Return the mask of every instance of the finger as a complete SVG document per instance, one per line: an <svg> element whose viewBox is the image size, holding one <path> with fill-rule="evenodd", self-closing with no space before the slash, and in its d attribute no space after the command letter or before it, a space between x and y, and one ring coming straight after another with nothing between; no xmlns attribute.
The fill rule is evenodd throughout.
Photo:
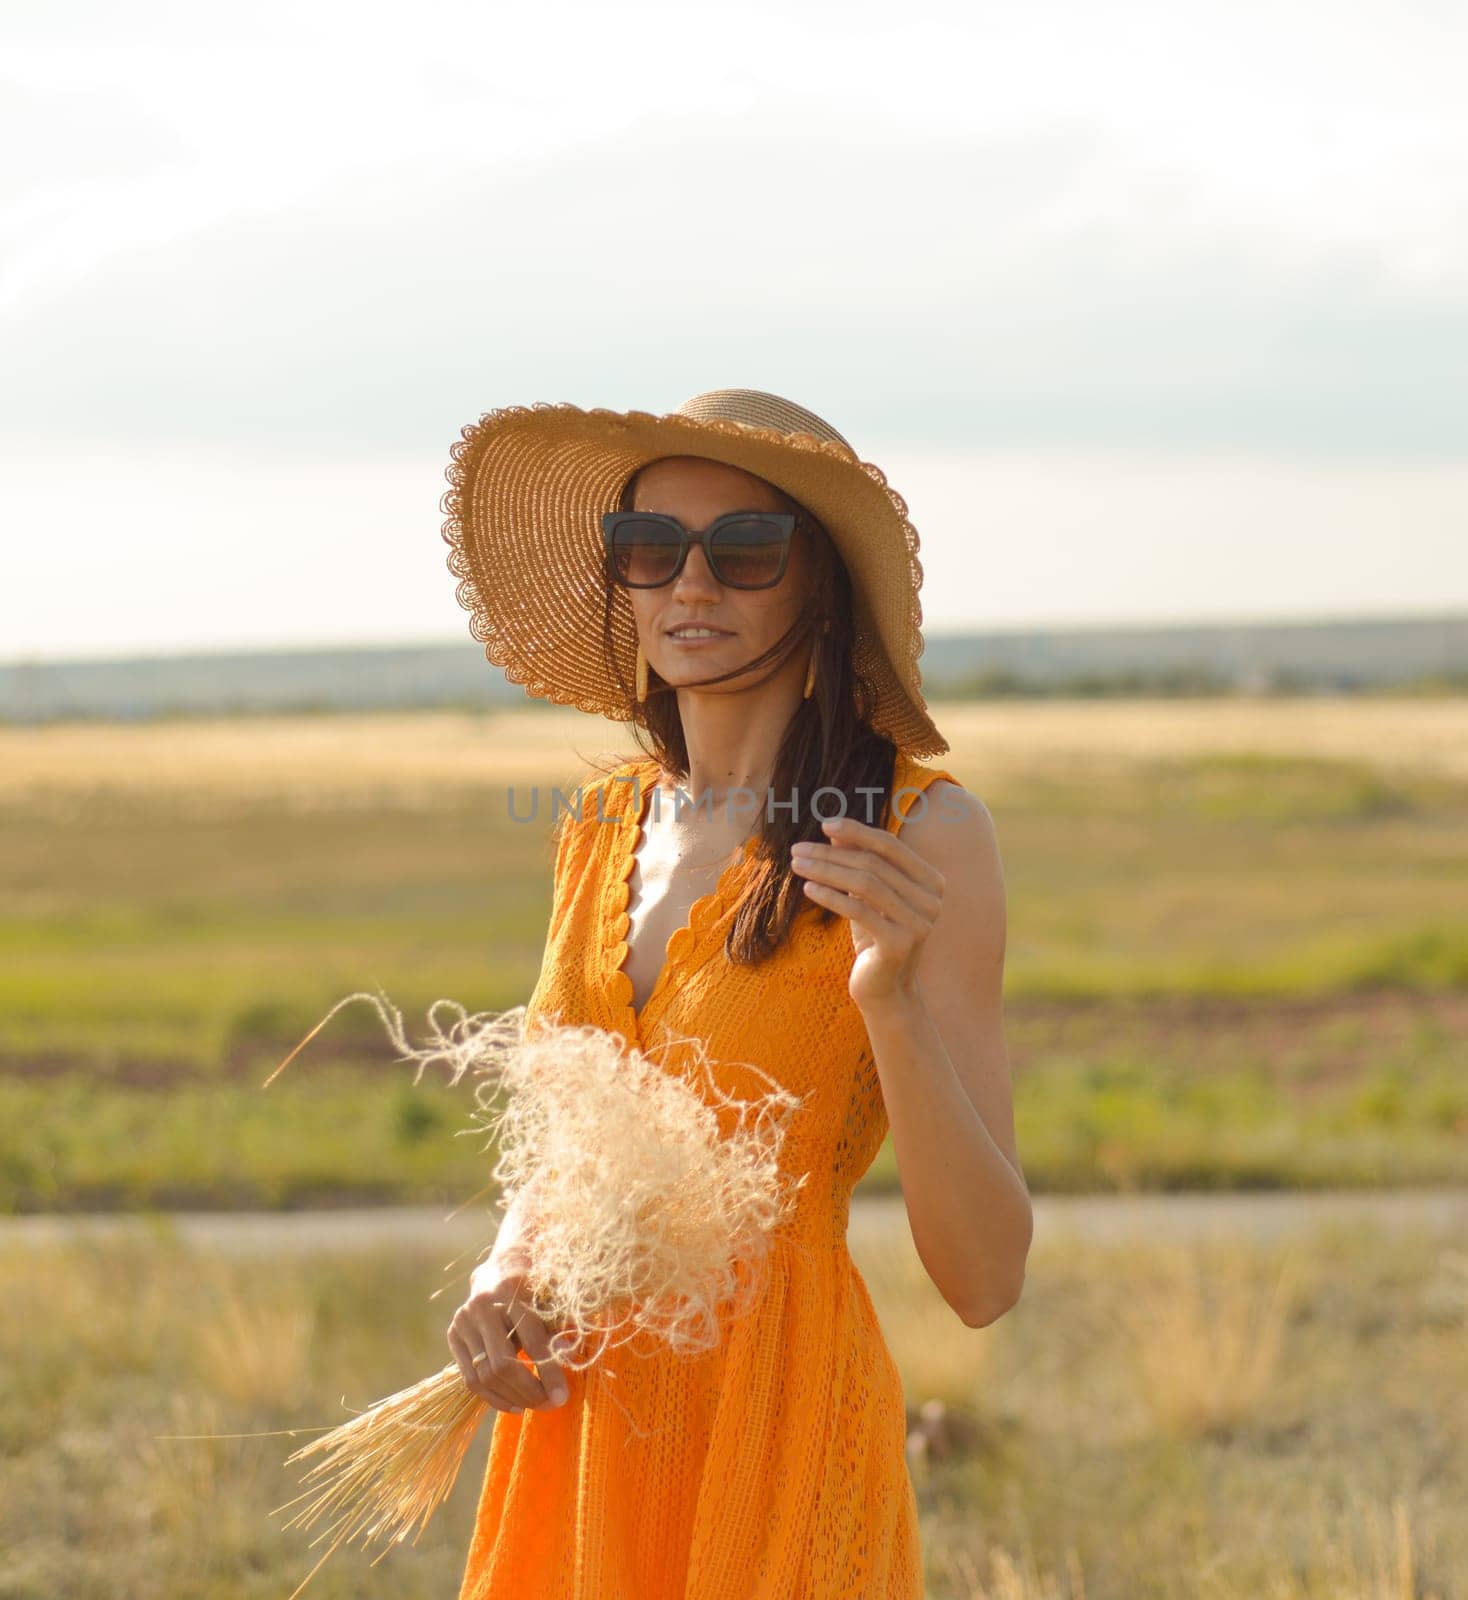
<svg viewBox="0 0 1468 1600"><path fill-rule="evenodd" d="M489 1399L475 1372L471 1355L462 1338L450 1327L447 1333L448 1346L459 1368L465 1387L481 1399Z"/></svg>
<svg viewBox="0 0 1468 1600"><path fill-rule="evenodd" d="M943 879L941 872L908 844L889 830L865 824L853 817L832 819L832 826L824 829L828 846L833 850L848 851L853 848L868 850L931 892L942 893Z"/></svg>
<svg viewBox="0 0 1468 1600"><path fill-rule="evenodd" d="M814 882L871 905L890 921L916 934L932 927L941 905L941 898L910 879L904 879L889 865L864 853L860 859L841 860L832 853L819 855L804 863L794 860L792 864L808 884ZM822 904L832 903L818 896Z"/></svg>
<svg viewBox="0 0 1468 1600"><path fill-rule="evenodd" d="M806 880L802 886L809 899L836 912L869 931L880 949L901 955L911 948L917 937L912 930L891 920L865 901L814 880Z"/></svg>
<svg viewBox="0 0 1468 1600"><path fill-rule="evenodd" d="M549 1397L550 1405L555 1406L564 1403L569 1393L567 1378L552 1346L551 1336L543 1320L535 1313L527 1310L518 1319L515 1326L522 1348L535 1364L539 1379Z"/></svg>
<svg viewBox="0 0 1468 1600"><path fill-rule="evenodd" d="M908 904L931 920L936 920L946 881L942 873L909 848L883 832L872 835L883 844L870 848L848 840L840 844L802 843L798 851L792 851L792 867L808 875L854 871L866 873L874 883L885 883ZM851 881L839 877L826 879L842 887L853 887ZM900 855L893 853L884 846L895 846Z"/></svg>
<svg viewBox="0 0 1468 1600"><path fill-rule="evenodd" d="M488 1371L488 1363L483 1361L476 1366L472 1358L481 1352L472 1348L466 1338L451 1327L448 1337L449 1346L458 1364L466 1386L473 1393L496 1409L504 1411L517 1411L524 1409L516 1403L498 1386L487 1383L484 1376Z"/></svg>
<svg viewBox="0 0 1468 1600"><path fill-rule="evenodd" d="M520 1406L534 1408L546 1403L547 1394L526 1360L522 1360L511 1342L511 1318L518 1313L514 1296L507 1304L491 1294L476 1296L467 1303L472 1326L477 1330L489 1357L486 1373L487 1381L503 1389Z"/></svg>

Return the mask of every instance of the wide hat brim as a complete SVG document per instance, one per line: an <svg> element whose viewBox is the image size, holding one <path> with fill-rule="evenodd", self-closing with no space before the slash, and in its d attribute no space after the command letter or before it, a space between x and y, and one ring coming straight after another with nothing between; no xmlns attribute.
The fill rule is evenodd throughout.
<svg viewBox="0 0 1468 1600"><path fill-rule="evenodd" d="M545 403L497 408L463 429L446 474L451 487L441 500L450 571L460 579L456 594L489 661L533 696L624 722L639 720L641 708L606 669L602 625L607 586L601 517L617 507L625 483L639 467L667 455L695 455L733 465L776 485L820 519L849 570L854 592L853 665L876 691L871 725L914 758L936 756L950 749L930 718L920 688L921 629L919 540L904 503L877 466L860 460L845 440L720 416L731 407L751 415L749 396L775 403L765 415L816 417L759 391L716 391L666 415ZM634 680L637 633L627 592L613 585L610 634L616 661L628 685Z"/></svg>

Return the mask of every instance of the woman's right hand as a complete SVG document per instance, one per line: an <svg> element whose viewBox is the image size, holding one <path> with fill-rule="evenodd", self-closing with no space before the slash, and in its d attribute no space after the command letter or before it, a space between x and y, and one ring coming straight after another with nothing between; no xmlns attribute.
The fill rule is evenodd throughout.
<svg viewBox="0 0 1468 1600"><path fill-rule="evenodd" d="M566 1379L551 1347L552 1333L533 1309L526 1287L526 1272L519 1264L489 1262L471 1276L470 1292L449 1323L447 1340L469 1390L497 1409L517 1413L527 1408L549 1410L562 1403L569 1392ZM516 1338L541 1375L539 1379L529 1365L520 1360L514 1342Z"/></svg>

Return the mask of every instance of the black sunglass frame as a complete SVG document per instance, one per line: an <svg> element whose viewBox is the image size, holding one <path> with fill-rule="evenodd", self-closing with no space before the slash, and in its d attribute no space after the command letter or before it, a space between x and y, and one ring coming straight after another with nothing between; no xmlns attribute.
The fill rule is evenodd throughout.
<svg viewBox="0 0 1468 1600"><path fill-rule="evenodd" d="M800 519L795 513L763 511L730 512L719 517L701 532L686 530L677 519L668 514L620 510L602 514L602 526L607 572L613 582L624 589L652 589L664 587L675 581L683 571L690 547L695 544L700 546L714 576L726 587L747 591L776 587L785 575L794 531ZM765 521L775 525L782 536L778 571L769 582L755 585L727 583L721 571L713 542L720 528L731 521ZM655 584L628 583L618 572L615 554L615 532L622 523L633 520L659 522L676 530L680 541L677 557L669 576Z"/></svg>

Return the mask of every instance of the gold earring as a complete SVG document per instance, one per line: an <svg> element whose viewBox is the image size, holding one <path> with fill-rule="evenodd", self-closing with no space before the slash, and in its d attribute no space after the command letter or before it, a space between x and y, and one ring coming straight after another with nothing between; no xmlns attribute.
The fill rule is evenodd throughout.
<svg viewBox="0 0 1468 1600"><path fill-rule="evenodd" d="M645 703L648 689L648 661L639 639L636 655L636 698L639 703Z"/></svg>
<svg viewBox="0 0 1468 1600"><path fill-rule="evenodd" d="M815 685L819 638L813 641L803 693L803 698L810 699ZM828 618L822 624L820 631L820 637L828 636L831 631L831 622Z"/></svg>

